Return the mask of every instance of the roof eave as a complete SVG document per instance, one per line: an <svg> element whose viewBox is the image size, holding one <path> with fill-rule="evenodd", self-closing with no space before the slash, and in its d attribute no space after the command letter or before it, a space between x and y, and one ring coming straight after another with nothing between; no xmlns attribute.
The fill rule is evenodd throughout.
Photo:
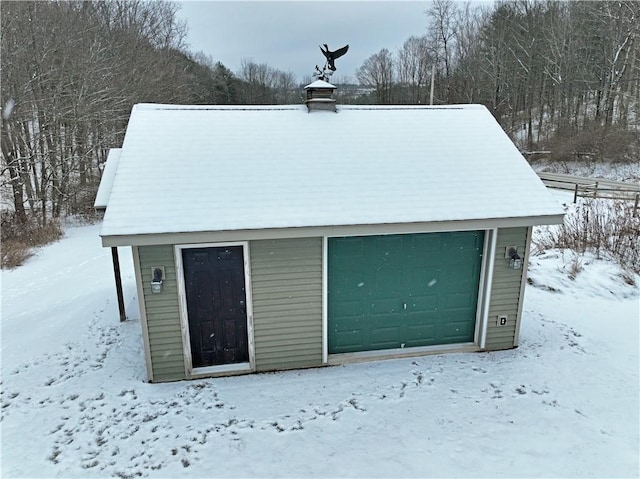
<svg viewBox="0 0 640 479"><path fill-rule="evenodd" d="M173 244L192 244L231 241L246 241L251 240L333 236L351 236L381 234L405 234L450 231L483 230L499 228L559 224L563 223L564 213L534 216L427 222L316 226L231 230L215 231L217 230L202 231L111 235L101 235L103 247L160 245Z"/></svg>

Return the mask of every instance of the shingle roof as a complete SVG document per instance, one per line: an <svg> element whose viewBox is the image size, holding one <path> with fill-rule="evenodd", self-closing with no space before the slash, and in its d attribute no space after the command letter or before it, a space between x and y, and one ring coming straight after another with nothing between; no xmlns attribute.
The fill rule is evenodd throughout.
<svg viewBox="0 0 640 479"><path fill-rule="evenodd" d="M133 107L101 232L102 237L159 233L445 221L490 218L540 218L542 224L563 211L486 108L478 105L435 107L379 106L339 106L337 112L308 112L305 106L179 106L140 104Z"/></svg>
<svg viewBox="0 0 640 479"><path fill-rule="evenodd" d="M103 210L107 207L113 183L119 160L121 149L117 148L111 148L109 151L102 175L101 181L97 192L94 204L94 208Z"/></svg>

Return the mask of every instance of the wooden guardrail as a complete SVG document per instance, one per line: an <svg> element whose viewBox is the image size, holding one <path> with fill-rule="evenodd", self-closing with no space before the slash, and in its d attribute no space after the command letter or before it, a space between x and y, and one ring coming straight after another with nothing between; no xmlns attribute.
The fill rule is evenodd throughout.
<svg viewBox="0 0 640 479"><path fill-rule="evenodd" d="M592 178L554 173L539 172L538 175L546 186L550 188L566 190L574 192L574 204L578 197L603 198L633 201L634 203L633 213L636 217L640 204L640 183L623 182L599 178Z"/></svg>

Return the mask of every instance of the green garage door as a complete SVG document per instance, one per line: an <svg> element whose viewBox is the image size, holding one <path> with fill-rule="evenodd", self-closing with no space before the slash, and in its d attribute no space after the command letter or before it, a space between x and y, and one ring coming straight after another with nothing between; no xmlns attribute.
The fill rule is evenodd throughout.
<svg viewBox="0 0 640 479"><path fill-rule="evenodd" d="M483 231L329 238L328 243L328 350L329 354L471 342L474 337L484 235Z"/></svg>

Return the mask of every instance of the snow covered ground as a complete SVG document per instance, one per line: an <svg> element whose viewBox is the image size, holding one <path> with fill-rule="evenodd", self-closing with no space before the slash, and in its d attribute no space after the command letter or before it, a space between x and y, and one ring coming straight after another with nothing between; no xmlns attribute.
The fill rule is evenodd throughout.
<svg viewBox="0 0 640 479"><path fill-rule="evenodd" d="M2 272L1 467L2 477L586 477L639 477L639 351L640 293L638 287L623 283L617 265L586 256L581 260L583 269L573 281L568 276L573 253L552 249L532 258L519 348L501 352L428 356L334 367L165 384L146 384L139 318L130 252L120 249L129 322L119 324L109 249L100 248L99 225L71 227L62 241L41 249L21 268Z"/></svg>

